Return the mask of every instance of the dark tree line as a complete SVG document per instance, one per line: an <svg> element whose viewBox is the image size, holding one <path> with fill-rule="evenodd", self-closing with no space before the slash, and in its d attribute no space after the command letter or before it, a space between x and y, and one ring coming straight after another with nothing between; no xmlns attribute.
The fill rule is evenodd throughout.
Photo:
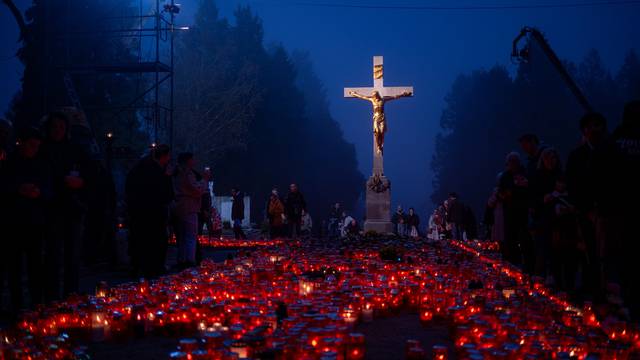
<svg viewBox="0 0 640 360"><path fill-rule="evenodd" d="M512 77L504 66L497 65L488 70L479 70L457 77L446 99L446 105L440 120L442 131L436 136L436 147L431 166L434 173L432 201L436 203L442 202L450 191L458 191L465 202L481 215L489 194L496 185L496 176L504 167L505 154L518 149L518 137L525 133L536 133L542 141L558 149L563 159L580 142L579 121L584 111L542 53L534 46L531 51L531 61L519 65L516 74ZM596 110L605 115L609 122L609 129L613 129L620 121L624 102L640 98L640 63L637 53L632 50L627 53L623 64L614 77L606 68L596 50L591 50L578 65L566 61L566 66Z"/></svg>
<svg viewBox="0 0 640 360"><path fill-rule="evenodd" d="M175 151L193 151L202 165L210 165L214 170L217 194L225 194L234 186L239 186L252 197L256 216L260 213L272 186L278 186L283 193L290 182L296 182L306 191L313 215L325 215L331 202L340 201L350 206L357 201L364 182L363 176L357 171L354 148L344 140L340 129L329 113L326 94L307 57L302 54L289 55L282 46L265 47L261 20L248 8L238 7L232 22L220 16L214 0L200 0L193 27L178 36L176 43L175 106ZM63 82L65 65L135 63L136 49L141 45L137 39L82 35L89 32L94 33L114 27L113 16L138 14L137 2L128 0L64 0L34 1L24 17L28 34L22 36L18 55L25 68L20 91L16 95L6 115L16 128L37 125L44 113L73 104ZM99 138L109 131L114 133L117 144L130 146L141 153L151 141L145 126L145 112L140 110L118 110L118 106L127 105L148 83L136 74L94 74L90 76L71 74L72 79L93 133Z"/></svg>
<svg viewBox="0 0 640 360"><path fill-rule="evenodd" d="M290 55L282 46L264 47L262 21L246 7L240 7L235 12L233 22L221 17L213 0L201 0L193 27L182 37L178 47L176 95L177 112L176 123L177 148L194 152L199 160L213 167L217 194L225 194L236 185L252 197L254 219L260 218L272 186L278 187L284 196L289 183L296 182L306 194L312 215L318 220L324 218L332 202L339 201L350 207L356 202L363 187L364 179L357 169L354 147L346 142L338 125L331 116L325 91L322 83L315 74L309 57L300 51Z"/></svg>

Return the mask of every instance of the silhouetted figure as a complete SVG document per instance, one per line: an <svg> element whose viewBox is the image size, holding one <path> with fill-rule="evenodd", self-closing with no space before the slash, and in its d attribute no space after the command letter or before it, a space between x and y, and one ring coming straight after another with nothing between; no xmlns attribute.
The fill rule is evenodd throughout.
<svg viewBox="0 0 640 360"><path fill-rule="evenodd" d="M546 276L551 275L550 270L551 263L556 255L552 250L552 222L555 216L555 212L550 203L551 198L550 194L554 192L556 188L556 182L562 174L562 170L560 158L558 152L552 148L547 148L542 151L539 159L537 168L530 181L530 199L531 203L530 208L531 223L530 228L533 238L536 257L535 274L539 276Z"/></svg>
<svg viewBox="0 0 640 360"><path fill-rule="evenodd" d="M10 150L12 127L10 123L4 119L0 119L0 182L5 175L4 172ZM0 229L7 229L8 225L8 215L10 210L8 203L7 194L0 189ZM10 255L6 250L5 252L0 253L0 298L3 298L5 287L5 281L8 268L7 265ZM4 246L4 242L0 240L0 246Z"/></svg>
<svg viewBox="0 0 640 360"><path fill-rule="evenodd" d="M31 305L40 304L43 300L43 261L47 210L52 194L50 166L38 155L42 139L40 133L34 129L26 129L19 137L19 144L15 152L10 155L2 172L0 189L6 202L1 205L7 209L7 228L3 228L6 237L2 244L3 251L8 254L7 262L9 273L9 281L11 293L11 303L14 312L24 307L23 294L23 261L26 261L27 276Z"/></svg>
<svg viewBox="0 0 640 360"><path fill-rule="evenodd" d="M306 203L303 194L299 190L297 184L290 184L290 190L285 200L285 211L289 228L289 234L290 238L295 239L301 235L301 224L303 212L306 208Z"/></svg>
<svg viewBox="0 0 640 360"><path fill-rule="evenodd" d="M606 247L612 248L614 241L614 229L611 225L613 204L616 200L611 183L616 167L614 163L615 157L613 145L607 137L607 127L605 118L596 112L584 115L579 123L583 136L583 143L569 154L566 170L568 192L571 203L575 206L583 240L586 246L588 262L584 264L584 279L585 291L596 296L596 300L602 300L605 280L604 268Z"/></svg>
<svg viewBox="0 0 640 360"><path fill-rule="evenodd" d="M271 192L267 206L267 215L269 223L270 238L275 239L279 237L284 236L284 230L285 209L284 205L279 196L278 191L275 187Z"/></svg>
<svg viewBox="0 0 640 360"><path fill-rule="evenodd" d="M541 144L537 135L528 133L529 134L523 134L518 140L522 150L527 156L526 172L526 176L529 178L533 177L536 172L541 154L543 150L547 148L547 145Z"/></svg>
<svg viewBox="0 0 640 360"><path fill-rule="evenodd" d="M391 221L394 226L394 231L397 236L403 237L407 236L407 232L406 215L403 210L401 205L398 205L396 211L392 216Z"/></svg>
<svg viewBox="0 0 640 360"><path fill-rule="evenodd" d="M407 231L408 231L410 237L416 238L420 235L419 229L420 221L419 217L415 212L414 208L409 208L406 218Z"/></svg>
<svg viewBox="0 0 640 360"><path fill-rule="evenodd" d="M465 215L465 206L458 198L458 196L455 192L449 193L448 202L447 223L449 224L451 231L452 238L458 240L463 240L464 231Z"/></svg>
<svg viewBox="0 0 640 360"><path fill-rule="evenodd" d="M505 171L500 174L498 185L498 196L501 200L503 205L504 223L504 240L503 255L507 261L517 265L522 265L525 271L530 273L533 269L533 251L530 238L528 231L528 188L529 184L524 168L521 163L519 154L513 152L507 155Z"/></svg>
<svg viewBox="0 0 640 360"><path fill-rule="evenodd" d="M471 207L465 205L464 210L464 223L463 225L467 240L468 239L478 239L478 226L477 222L476 217Z"/></svg>
<svg viewBox="0 0 640 360"><path fill-rule="evenodd" d="M47 217L48 223L45 264L47 279L46 299L51 300L59 299L60 275L61 263L63 270L63 296L79 290L79 274L83 252L82 247L88 203L89 188L93 165L87 153L81 147L71 143L69 137L69 125L66 115L60 112L54 112L47 116L43 125L43 130L45 138L41 148L42 157L50 166L52 175L53 193L51 208Z"/></svg>
<svg viewBox="0 0 640 360"><path fill-rule="evenodd" d="M619 165L620 174L618 185L624 199L620 206L621 220L621 242L623 267L621 271L623 288L626 303L630 305L632 316L636 319L640 317L640 289L637 285L636 277L638 266L637 255L640 251L640 244L637 240L638 236L638 229L637 222L640 217L640 161L640 99L626 104L621 125L613 133L613 137L620 160Z"/></svg>
<svg viewBox="0 0 640 360"><path fill-rule="evenodd" d="M205 168L203 173L201 175L196 172L196 181L204 181L204 192L201 198L201 204L200 209L198 213L198 235L204 235L204 229L206 226L208 236L211 237L214 235L213 222L213 217L212 212L213 206L212 195L208 185L209 181L212 177L210 168Z"/></svg>
<svg viewBox="0 0 640 360"><path fill-rule="evenodd" d="M330 237L337 237L340 235L339 226L340 219L342 212L342 208L340 203L336 202L329 212L328 227L328 232Z"/></svg>
<svg viewBox="0 0 640 360"><path fill-rule="evenodd" d="M574 279L578 269L578 263L584 256L583 247L578 235L578 226L575 214L576 209L570 201L567 190L566 181L563 176L557 176L553 192L545 195L545 204L551 211L551 227L552 231L551 250L551 273L558 288L567 291L574 291Z"/></svg>
<svg viewBox="0 0 640 360"><path fill-rule="evenodd" d="M233 224L234 235L236 240L245 239L247 238L242 228L242 223L244 219L245 206L244 205L244 194L237 189L232 189L232 211L231 216Z"/></svg>
<svg viewBox="0 0 640 360"><path fill-rule="evenodd" d="M152 150L150 155L146 156L135 165L127 176L125 194L130 222L129 253L131 257L133 268L136 273L149 278L163 274L166 270L165 266L168 238L167 230L169 215L169 206L173 198L173 189L171 180L166 168L170 160L170 148L165 145L158 145Z"/></svg>
<svg viewBox="0 0 640 360"><path fill-rule="evenodd" d="M305 210L303 210L301 220L301 234L305 236L310 236L312 232L313 226L313 221L311 215Z"/></svg>
<svg viewBox="0 0 640 360"><path fill-rule="evenodd" d="M195 160L192 153L182 153L178 155L178 165L173 174L173 185L175 200L172 209L174 217L176 221L175 226L176 239L178 247L178 254L177 258L178 266L184 268L196 265L196 253L198 230L198 213L200 212L202 203L202 197L205 192L206 186L201 176L197 175L194 170Z"/></svg>

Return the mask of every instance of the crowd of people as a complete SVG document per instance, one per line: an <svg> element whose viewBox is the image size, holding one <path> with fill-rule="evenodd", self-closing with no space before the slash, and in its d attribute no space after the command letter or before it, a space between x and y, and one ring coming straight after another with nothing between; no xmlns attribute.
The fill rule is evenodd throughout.
<svg viewBox="0 0 640 360"><path fill-rule="evenodd" d="M427 228L427 238L432 240L455 239L461 240L474 239L478 239L478 226L475 215L471 207L463 203L459 198L457 193L453 192L448 195L448 198L436 207L430 216Z"/></svg>
<svg viewBox="0 0 640 360"><path fill-rule="evenodd" d="M535 134L523 134L519 139L520 148L526 155L526 161L516 152L507 153L504 171L498 174L495 187L488 200L484 223L490 226L490 238L499 243L503 258L519 266L528 273L544 278L546 283L569 293L576 298L602 302L620 303L622 298L637 317L639 291L634 281L639 242L635 224L639 217L640 186L640 100L625 105L622 123L610 135L605 117L596 113L588 113L580 120L581 142L568 156L564 167L561 156L553 146L541 142Z"/></svg>
<svg viewBox="0 0 640 360"><path fill-rule="evenodd" d="M0 266L0 290L3 290L6 278L10 294L9 315L22 308L61 299L71 293L78 292L81 260L89 261L94 256L89 251L96 248L99 238L87 238L99 231L91 228L100 222L97 212L103 213L107 207L100 197L114 190L101 187L105 180L102 176L104 167L92 158L86 149L70 141L69 112L53 112L44 117L40 128L21 129L15 136L15 143L10 135L10 128L4 125L0 142L0 226L3 232ZM28 281L28 298L22 285L25 275Z"/></svg>

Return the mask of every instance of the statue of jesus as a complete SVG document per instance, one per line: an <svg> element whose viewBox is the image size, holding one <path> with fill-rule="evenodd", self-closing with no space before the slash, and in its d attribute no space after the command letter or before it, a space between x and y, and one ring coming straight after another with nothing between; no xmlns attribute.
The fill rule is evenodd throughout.
<svg viewBox="0 0 640 360"><path fill-rule="evenodd" d="M373 128L376 144L377 151L381 156L383 153L384 141L384 137L387 130L387 124L384 109L384 105L386 102L405 97L413 96L411 92L407 91L395 96L381 96L378 90L373 90L371 96L362 95L354 91L349 91L349 95L361 99L366 100L371 102L373 106Z"/></svg>

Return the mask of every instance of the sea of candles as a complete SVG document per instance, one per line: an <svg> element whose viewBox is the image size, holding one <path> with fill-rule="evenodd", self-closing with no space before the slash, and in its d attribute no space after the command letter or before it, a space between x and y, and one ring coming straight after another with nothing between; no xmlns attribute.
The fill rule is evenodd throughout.
<svg viewBox="0 0 640 360"><path fill-rule="evenodd" d="M61 359L84 357L89 342L120 342L152 334L176 338L176 351L166 355L173 359L228 359L262 357L282 359L363 359L365 355L365 337L357 332L357 323L394 315L402 309L414 311L425 327L435 318L449 322L454 349L436 345L427 351L417 342L407 342L404 358L423 359L430 353L432 359L446 359L453 353L460 359L590 358L609 359L628 359L640 349L640 333L637 327L621 321L607 322L598 319L588 302L582 307L574 306L561 296L534 282L516 268L501 262L498 257L471 243L457 242L428 243L417 240L392 244L403 249L401 261L381 260L380 250L389 246L389 242L377 241L330 246L307 243L263 247L221 263L205 261L202 266L156 280L130 283L111 288L102 283L97 287L95 296L76 296L25 315L15 328L0 333L0 358Z"/></svg>
<svg viewBox="0 0 640 360"><path fill-rule="evenodd" d="M266 247L270 247L280 245L284 242L282 239L240 239L226 238L221 236L219 237L212 237L205 235L198 235L198 242L201 246L217 248L245 248ZM176 240L175 235L169 238L169 244L176 245Z"/></svg>

